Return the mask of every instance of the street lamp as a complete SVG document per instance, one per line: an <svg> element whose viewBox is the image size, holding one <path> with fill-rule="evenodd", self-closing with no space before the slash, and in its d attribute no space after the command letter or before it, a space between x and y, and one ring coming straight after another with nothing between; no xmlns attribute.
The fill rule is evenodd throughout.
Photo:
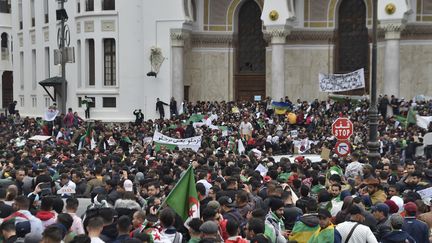
<svg viewBox="0 0 432 243"><path fill-rule="evenodd" d="M66 70L65 66L67 62L65 45L66 43L66 31L65 22L67 21L68 17L66 12L64 8L64 3L68 1L66 0L58 0L60 7L56 12L56 19L61 21L60 22L60 27L57 38L58 38L58 45L60 53L61 75L63 82L61 86L61 90L60 95L61 93L60 111L66 115L67 86L66 75Z"/></svg>
<svg viewBox="0 0 432 243"><path fill-rule="evenodd" d="M377 163L380 158L378 136L378 120L377 97L377 19L378 11L377 0L373 0L373 30L372 59L371 99L369 110L369 140L367 145L369 150L368 157L370 163L374 165Z"/></svg>

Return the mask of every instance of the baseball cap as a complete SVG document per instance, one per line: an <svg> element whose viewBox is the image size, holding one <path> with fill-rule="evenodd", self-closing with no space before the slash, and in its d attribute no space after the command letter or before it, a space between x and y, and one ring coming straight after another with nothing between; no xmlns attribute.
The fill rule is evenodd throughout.
<svg viewBox="0 0 432 243"><path fill-rule="evenodd" d="M205 234L216 234L218 231L218 226L215 222L211 221L207 221L203 223L199 228L200 231Z"/></svg>
<svg viewBox="0 0 432 243"><path fill-rule="evenodd" d="M394 201L390 200L386 200L384 203L389 207L389 213L392 214L397 213L399 211L399 207Z"/></svg>
<svg viewBox="0 0 432 243"><path fill-rule="evenodd" d="M409 202L404 205L404 210L409 214L416 214L417 212L417 206L416 204L412 202Z"/></svg>
<svg viewBox="0 0 432 243"><path fill-rule="evenodd" d="M219 198L218 201L221 206L234 207L235 205L233 201L230 197L226 196L223 196Z"/></svg>
<svg viewBox="0 0 432 243"><path fill-rule="evenodd" d="M133 190L133 184L131 180L125 180L123 186L125 190L125 191L129 191L132 192Z"/></svg>
<svg viewBox="0 0 432 243"><path fill-rule="evenodd" d="M326 209L322 209L322 208L318 210L318 216L327 218L331 218L332 217L331 213Z"/></svg>
<svg viewBox="0 0 432 243"><path fill-rule="evenodd" d="M207 207L209 207L217 210L218 209L220 208L220 203L217 201L213 200L213 201L208 202Z"/></svg>
<svg viewBox="0 0 432 243"><path fill-rule="evenodd" d="M391 226L395 229L401 229L404 223L404 220L402 216L398 214L395 214L390 217L390 222Z"/></svg>
<svg viewBox="0 0 432 243"><path fill-rule="evenodd" d="M355 205L353 205L349 211L350 214L353 215L359 214L363 214L361 208L359 206Z"/></svg>
<svg viewBox="0 0 432 243"><path fill-rule="evenodd" d="M384 214L384 216L388 216L390 209L388 205L384 203L377 203L376 205L371 207L371 211L373 212L377 211L379 212L383 212Z"/></svg>

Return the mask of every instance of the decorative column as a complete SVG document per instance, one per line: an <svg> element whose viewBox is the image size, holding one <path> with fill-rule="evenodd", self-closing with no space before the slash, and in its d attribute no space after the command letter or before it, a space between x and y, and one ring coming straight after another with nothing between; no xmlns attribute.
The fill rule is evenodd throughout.
<svg viewBox="0 0 432 243"><path fill-rule="evenodd" d="M285 96L285 53L284 48L286 40L286 36L289 34L289 30L282 28L275 28L273 29L269 29L267 32L271 39L272 54L271 71L271 96L273 100L278 101Z"/></svg>
<svg viewBox="0 0 432 243"><path fill-rule="evenodd" d="M385 24L381 26L385 32L385 38L384 71L384 84L383 93L390 96L395 94L395 97L399 97L400 93L400 41L401 31L404 29L405 25L398 23L400 24Z"/></svg>
<svg viewBox="0 0 432 243"><path fill-rule="evenodd" d="M180 106L184 99L184 59L183 61L184 55L184 42L186 34L181 30L172 30L170 34L171 39L172 59L171 67L172 73L172 95L175 99L177 101L177 105Z"/></svg>

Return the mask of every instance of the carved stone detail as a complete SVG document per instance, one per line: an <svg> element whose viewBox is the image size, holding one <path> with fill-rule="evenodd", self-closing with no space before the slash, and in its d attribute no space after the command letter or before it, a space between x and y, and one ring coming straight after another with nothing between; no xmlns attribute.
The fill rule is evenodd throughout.
<svg viewBox="0 0 432 243"><path fill-rule="evenodd" d="M380 24L380 28L384 30L385 34L385 39L400 39L402 30L406 27L405 23L400 22L398 23L391 22L389 23L382 23Z"/></svg>
<svg viewBox="0 0 432 243"><path fill-rule="evenodd" d="M286 37L290 34L290 30L286 28L272 28L264 31L265 38L266 40L270 40L272 44L285 44L286 40Z"/></svg>
<svg viewBox="0 0 432 243"><path fill-rule="evenodd" d="M94 32L94 21L85 21L84 24L84 31L87 32Z"/></svg>
<svg viewBox="0 0 432 243"><path fill-rule="evenodd" d="M102 20L101 23L101 30L104 32L114 32L115 30L115 20Z"/></svg>
<svg viewBox="0 0 432 243"><path fill-rule="evenodd" d="M171 30L170 35L171 42L171 46L183 47L188 34L184 31L183 30L173 29L175 30Z"/></svg>
<svg viewBox="0 0 432 243"><path fill-rule="evenodd" d="M212 34L192 34L191 39L192 46L193 48L212 47L226 47L232 45L234 42L234 36L231 34L220 34L216 35Z"/></svg>

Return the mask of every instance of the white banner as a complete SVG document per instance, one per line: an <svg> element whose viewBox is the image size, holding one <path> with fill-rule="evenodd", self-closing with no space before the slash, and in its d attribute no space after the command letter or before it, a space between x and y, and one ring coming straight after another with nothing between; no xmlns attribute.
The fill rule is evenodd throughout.
<svg viewBox="0 0 432 243"><path fill-rule="evenodd" d="M156 130L153 137L153 141L157 143L165 144L169 144L178 146L180 150L181 149L189 148L197 152L201 145L201 136L197 136L189 138L181 139L172 138L164 135L157 131Z"/></svg>
<svg viewBox="0 0 432 243"><path fill-rule="evenodd" d="M337 92L353 90L363 88L365 87L364 69L363 68L353 72L345 74L325 74L319 73L319 87L321 92Z"/></svg>
<svg viewBox="0 0 432 243"><path fill-rule="evenodd" d="M55 120L55 119L59 112L59 110L55 109L49 109L45 112L44 116L44 120L47 121L51 121Z"/></svg>
<svg viewBox="0 0 432 243"><path fill-rule="evenodd" d="M428 126L431 121L432 123L432 116L422 116L416 115L416 125L422 128L427 129L428 129Z"/></svg>

